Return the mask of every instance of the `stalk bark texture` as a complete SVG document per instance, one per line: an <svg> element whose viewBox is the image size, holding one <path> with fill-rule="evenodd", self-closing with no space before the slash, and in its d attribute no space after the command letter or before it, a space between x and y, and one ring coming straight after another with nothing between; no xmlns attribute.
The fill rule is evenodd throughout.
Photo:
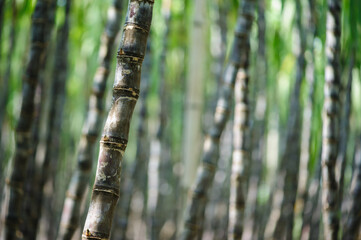
<svg viewBox="0 0 361 240"><path fill-rule="evenodd" d="M219 140L227 122L232 105L232 94L238 70L243 60L244 55L242 53L248 43L246 40L252 24L253 8L253 0L245 1L241 4L235 30L235 39L233 45L229 62L224 73L222 85L219 95L214 115L213 123L206 136L204 141L203 148L202 162L198 170L197 177L190 194L190 198L187 205L186 214L184 221L184 230L180 239L195 239L201 235L202 231L202 225L204 217L204 212L207 201L208 190L212 184L219 156Z"/></svg>
<svg viewBox="0 0 361 240"><path fill-rule="evenodd" d="M251 159L250 154L250 145L251 140L250 135L250 113L249 90L249 73L250 37L251 28L253 21L254 9L255 1L244 1L242 4L242 8L243 24L241 24L239 29L242 34L242 41L241 58L240 67L237 74L234 93L235 99L234 121L233 128L233 144L232 167L230 181L229 219L228 224L228 240L241 239L243 231L243 220L246 196L248 171Z"/></svg>
<svg viewBox="0 0 361 240"><path fill-rule="evenodd" d="M91 201L82 236L83 239L109 239L112 221L114 212L119 196L122 158L127 145L131 118L139 95L141 68L144 57L147 44L147 40L151 24L154 0L143 1L137 0L130 0L120 46L117 57L117 64L114 84L112 105L107 118L100 143L100 150L98 160L98 165L92 195Z"/></svg>
<svg viewBox="0 0 361 240"><path fill-rule="evenodd" d="M28 60L23 78L22 99L21 110L15 133L15 152L13 158L10 176L7 180L8 189L6 195L7 210L5 222L5 239L15 239L20 236L19 225L23 218L22 213L22 207L24 192L24 184L28 160L32 156L31 131L33 125L34 115L34 110L35 90L38 83L40 69L43 64L50 33L46 28L48 24L48 13L54 1L50 1L38 0L36 4L32 19L31 44Z"/></svg>
<svg viewBox="0 0 361 240"><path fill-rule="evenodd" d="M104 99L106 84L109 75L113 53L113 47L116 36L119 32L121 20L121 16L123 0L114 0L112 5L108 11L108 16L106 28L102 36L102 43L99 54L99 66L94 77L92 92L89 98L89 107L87 116L83 126L82 135L78 149L78 154L77 159L78 163L77 168L73 174L71 181L68 188L61 218L58 240L64 239L71 239L76 229L80 223L80 209L90 178L93 162L93 158L96 140L98 139L100 133L103 120L104 105Z"/></svg>
<svg viewBox="0 0 361 240"><path fill-rule="evenodd" d="M341 0L327 0L328 8L326 24L326 42L325 47L326 51L327 63L325 70L324 97L323 114L323 129L322 134L323 138L322 145L322 197L323 215L324 237L326 240L333 239L337 239L339 227L338 185L336 177L335 165L338 153L339 141L340 102L340 71L339 67L340 61L340 51L341 21L340 17L341 11Z"/></svg>

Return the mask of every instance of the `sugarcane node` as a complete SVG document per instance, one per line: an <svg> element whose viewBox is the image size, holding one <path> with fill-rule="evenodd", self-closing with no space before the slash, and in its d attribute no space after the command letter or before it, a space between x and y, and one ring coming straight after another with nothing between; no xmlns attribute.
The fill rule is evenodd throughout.
<svg viewBox="0 0 361 240"><path fill-rule="evenodd" d="M133 30L133 29L140 30L143 32L147 34L149 33L149 29L148 25L147 28L145 28L141 26L140 25L133 22L126 22L125 24L124 31Z"/></svg>
<svg viewBox="0 0 361 240"><path fill-rule="evenodd" d="M131 87L126 87L122 86L116 87L116 85L113 89L115 95L121 97L127 97L137 99L139 98L139 90Z"/></svg>

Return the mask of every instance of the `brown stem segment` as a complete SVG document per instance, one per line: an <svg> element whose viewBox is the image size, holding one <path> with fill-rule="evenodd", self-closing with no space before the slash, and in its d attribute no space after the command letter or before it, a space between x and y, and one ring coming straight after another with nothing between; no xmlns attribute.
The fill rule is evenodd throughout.
<svg viewBox="0 0 361 240"><path fill-rule="evenodd" d="M212 184L219 156L219 141L228 119L232 104L232 94L238 70L242 62L243 53L241 54L248 43L246 40L252 24L252 7L254 0L250 0L248 1L244 1L240 6L239 15L236 26L235 33L235 39L233 44L229 62L224 74L221 90L220 90L214 115L213 124L205 138L203 149L202 162L200 167L199 167L196 180L190 194L190 199L187 205L184 231L180 239L194 239L201 234L202 223L204 216L204 211L207 200L207 193Z"/></svg>
<svg viewBox="0 0 361 240"><path fill-rule="evenodd" d="M250 135L250 123L249 125L250 115L249 88L249 72L248 74L250 51L250 35L254 12L254 7L255 1L242 1L242 12L243 20L239 29L242 34L242 43L240 68L237 74L234 93L235 99L234 121L233 128L233 148L230 190L229 211L228 240L241 239L244 225L243 219L246 196L247 176L247 169L249 169L250 161L250 144L251 140Z"/></svg>
<svg viewBox="0 0 361 240"><path fill-rule="evenodd" d="M109 75L113 53L113 45L120 28L121 16L123 0L115 0L108 11L108 19L106 27L102 37L102 43L99 55L100 63L93 81L93 87L92 92L89 98L89 108L86 120L83 126L83 131L78 151L78 166L73 175L68 188L62 214L59 233L58 240L64 239L71 239L76 229L80 223L80 207L86 191L90 178L93 161L93 152L95 148L95 144L101 130L101 126L103 119L104 99L106 84Z"/></svg>
<svg viewBox="0 0 361 240"><path fill-rule="evenodd" d="M151 24L154 0L145 1L135 0L130 0L128 8L127 15L120 46L117 57L117 64L114 84L112 105L107 118L100 143L100 150L98 160L98 165L92 195L91 201L82 236L83 239L108 239L110 234L111 226L114 212L119 196L122 158L127 145L131 118L139 94L141 70L142 61L143 61L147 44L147 40Z"/></svg>
<svg viewBox="0 0 361 240"><path fill-rule="evenodd" d="M20 115L15 134L15 149L10 176L7 180L8 187L7 196L7 210L5 222L5 239L15 239L17 234L19 237L19 225L23 217L21 212L24 192L24 184L28 160L32 156L31 137L31 129L33 124L34 114L34 108L35 90L38 82L39 72L43 63L50 32L46 30L48 19L48 12L51 5L54 1L38 0L36 4L32 19L31 46L23 80L22 96L23 96Z"/></svg>
<svg viewBox="0 0 361 240"><path fill-rule="evenodd" d="M339 94L340 90L340 72L339 68L340 58L340 49L341 21L340 17L341 11L341 1L337 0L328 0L328 7L326 29L326 42L325 47L326 51L327 63L325 70L324 97L323 116L323 126L322 157L322 177L323 181L322 186L323 222L324 228L324 235L325 239L337 239L339 227L339 215L338 192L338 186L335 171L335 166L338 153L339 137L339 132L340 106L339 102L340 98Z"/></svg>

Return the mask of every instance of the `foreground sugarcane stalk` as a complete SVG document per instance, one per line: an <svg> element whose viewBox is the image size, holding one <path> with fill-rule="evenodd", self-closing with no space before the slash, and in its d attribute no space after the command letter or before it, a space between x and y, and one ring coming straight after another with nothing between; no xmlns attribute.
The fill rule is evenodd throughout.
<svg viewBox="0 0 361 240"><path fill-rule="evenodd" d="M233 148L230 190L229 211L228 236L228 240L241 239L243 231L244 220L243 222L247 185L247 171L249 167L251 159L250 156L250 145L251 140L250 133L250 113L249 90L249 68L250 46L250 32L253 20L254 2L256 1L243 1L242 14L245 20L246 20L239 30L241 30L243 39L241 57L240 68L237 74L234 93L235 101L233 131Z"/></svg>
<svg viewBox="0 0 361 240"><path fill-rule="evenodd" d="M98 161L98 165L93 189L91 201L82 236L83 239L109 239L112 221L114 212L119 196L121 167L123 155L127 145L131 118L139 95L141 68L142 62L144 58L152 17L154 0L143 1L137 0L130 0L122 38L117 57L117 63L115 79L113 87L113 96L112 105L107 118L100 143L100 149Z"/></svg>
<svg viewBox="0 0 361 240"><path fill-rule="evenodd" d="M190 199L187 206L186 215L184 222L184 231L180 239L194 239L201 235L201 231L205 208L207 201L208 190L212 184L219 156L219 141L228 119L232 104L232 93L234 86L237 73L241 63L243 55L241 54L248 43L246 40L252 24L253 0L249 0L240 4L239 15L235 31L235 37L229 62L224 74L222 85L219 95L214 115L213 124L205 137L203 148L202 162L198 170L196 181L191 192Z"/></svg>
<svg viewBox="0 0 361 240"><path fill-rule="evenodd" d="M338 183L337 182L335 168L338 152L339 138L340 104L340 71L339 67L340 59L340 50L341 46L340 42L341 30L341 0L328 0L328 7L326 29L326 42L325 47L327 60L327 64L325 70L324 97L323 116L323 129L322 134L323 138L322 145L322 199L323 215L324 237L326 240L333 239L337 239L339 225Z"/></svg>
<svg viewBox="0 0 361 240"><path fill-rule="evenodd" d="M22 96L23 96L20 115L15 134L15 149L10 176L7 180L8 186L6 200L8 204L5 222L5 239L15 239L20 236L19 225L23 217L21 212L24 192L24 184L28 160L32 155L33 150L31 146L31 130L33 125L34 113L35 90L39 80L39 73L44 61L44 58L47 47L47 43L49 39L50 31L46 31L48 20L48 12L54 1L50 1L38 0L36 4L32 19L31 47L28 60L23 79Z"/></svg>
<svg viewBox="0 0 361 240"><path fill-rule="evenodd" d="M100 63L93 81L93 89L89 99L89 108L87 117L84 123L82 135L78 151L78 164L77 168L73 174L67 193L62 214L58 239L70 239L73 235L80 222L80 207L85 195L90 177L92 167L95 144L101 130L101 126L103 119L104 105L104 100L106 84L109 75L113 53L113 47L116 36L119 32L121 20L121 15L123 0L114 0L112 5L108 11L108 18L106 28L102 37L102 43L99 55Z"/></svg>
<svg viewBox="0 0 361 240"><path fill-rule="evenodd" d="M123 171L125 176L126 176L125 183L122 183L122 193L119 209L120 213L119 226L121 228L118 236L112 236L116 239L126 239L126 233L128 228L129 220L132 211L131 204L134 196L138 193L142 193L143 204L146 204L147 198L147 176L150 146L148 132L148 113L147 100L150 86L151 70L151 62L152 57L151 52L151 44L149 40L147 47L146 54L142 67L141 86L142 90L139 97L138 104L139 107L137 133L136 154L134 162L128 171ZM141 214L138 220L143 220L145 213L145 206L141 209L137 209L137 212Z"/></svg>

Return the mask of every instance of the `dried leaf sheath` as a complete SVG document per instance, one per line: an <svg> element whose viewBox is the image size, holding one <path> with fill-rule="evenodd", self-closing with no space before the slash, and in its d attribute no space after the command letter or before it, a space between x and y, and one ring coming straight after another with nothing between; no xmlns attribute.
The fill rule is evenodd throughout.
<svg viewBox="0 0 361 240"><path fill-rule="evenodd" d="M339 68L340 50L341 20L340 18L341 10L341 1L337 0L328 0L328 7L326 29L326 43L325 47L327 60L327 64L325 70L324 97L323 116L323 126L322 159L322 197L323 215L324 235L325 239L337 239L339 224L338 189L335 171L335 166L338 153L339 135L339 128L338 130L340 115L339 97L340 87L340 72Z"/></svg>
<svg viewBox="0 0 361 240"><path fill-rule="evenodd" d="M108 239L110 234L112 220L116 204L119 198L121 165L122 159L128 140L130 122L137 99L139 94L141 67L146 48L147 39L150 28L154 1L148 1L130 0L120 48L118 52L115 79L113 87L113 96L112 105L107 118L100 143L100 150L98 160L98 164L91 202L85 224L83 234L83 239Z"/></svg>
<svg viewBox="0 0 361 240"><path fill-rule="evenodd" d="M235 32L235 39L233 43L230 59L224 74L221 88L220 90L214 115L213 124L204 140L203 147L202 163L198 170L196 181L191 192L190 199L187 205L185 221L185 227L181 239L195 239L201 232L202 224L204 216L204 211L207 200L207 191L211 186L214 176L219 156L219 140L227 122L232 105L232 100L233 90L237 73L241 63L241 53L244 46L243 26L244 16L240 14L243 12L240 9Z"/></svg>
<svg viewBox="0 0 361 240"><path fill-rule="evenodd" d="M78 152L78 166L76 170L73 174L72 179L69 185L62 214L58 239L70 239L73 235L80 222L80 206L86 192L91 172L93 161L93 150L101 130L101 125L103 120L105 87L108 77L110 71L111 61L113 54L113 47L116 36L120 30L121 15L123 0L114 0L114 1L108 12L108 19L106 27L102 37L102 44L100 50L100 63L93 81L93 89L89 99L89 110L83 128L82 138L81 139Z"/></svg>
<svg viewBox="0 0 361 240"><path fill-rule="evenodd" d="M31 141L31 129L33 124L34 108L35 91L38 80L39 72L44 60L48 37L49 32L46 30L48 19L48 10L53 1L38 0L36 4L32 19L31 46L23 80L22 97L23 95L22 101L21 110L15 133L15 151L12 163L10 177L7 181L8 189L6 198L8 207L7 210L5 222L5 239L15 239L19 229L19 224L22 218L21 210L24 190L23 190L28 160L32 154Z"/></svg>
<svg viewBox="0 0 361 240"><path fill-rule="evenodd" d="M241 49L242 59L239 71L238 70L235 86L235 104L233 130L233 148L230 190L229 211L228 240L241 239L243 230L243 219L246 196L247 169L249 169L250 161L250 151L249 147L251 143L249 118L250 114L249 91L249 73L248 73L250 49L250 37L251 27L253 22L254 8L255 1L249 0L242 1L242 12L243 20L238 32L242 35L242 47Z"/></svg>

